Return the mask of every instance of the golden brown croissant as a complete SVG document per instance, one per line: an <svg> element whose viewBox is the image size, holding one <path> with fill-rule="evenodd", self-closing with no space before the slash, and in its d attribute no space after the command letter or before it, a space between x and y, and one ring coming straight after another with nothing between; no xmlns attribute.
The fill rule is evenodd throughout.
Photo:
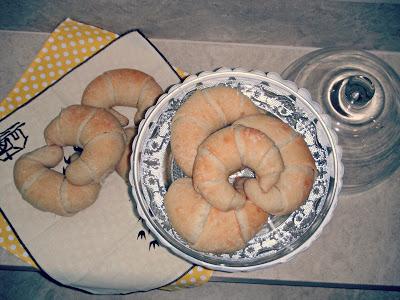
<svg viewBox="0 0 400 300"><path fill-rule="evenodd" d="M73 105L63 109L59 116L52 120L45 130L45 140L48 145L57 145L61 146L74 145L83 148L83 151L78 159L72 162L66 169L66 177L72 184L79 185L85 185L94 182L99 182L112 172L119 161L125 148L125 134L117 119L111 114L104 109L80 105Z"/></svg>
<svg viewBox="0 0 400 300"><path fill-rule="evenodd" d="M228 181L229 175L246 167L251 168L256 174L258 180L265 190L269 190L279 179L280 173L283 169L283 163L280 155L272 140L259 130L237 125L224 128L212 134L199 146L193 169L193 182L195 190L199 192L212 206L221 210L225 211L242 207L245 203L245 197L236 191Z"/></svg>
<svg viewBox="0 0 400 300"><path fill-rule="evenodd" d="M130 69L116 69L108 71L97 77L89 83L84 92L82 98L82 104L96 107L107 108L117 117L122 125L126 126L129 122L127 118L111 108L115 106L125 106L138 108L134 118L135 124L139 123L143 117L146 110L155 103L156 99L160 96L163 91L154 78L149 75L138 70Z"/></svg>
<svg viewBox="0 0 400 300"><path fill-rule="evenodd" d="M276 215L284 215L297 209L307 198L310 192L317 172L314 160L307 146L302 137L294 131L286 124L280 120L274 117L262 114L254 116L246 117L239 120L233 124L257 129L269 136L278 147L284 164L284 168L277 183L271 189L265 189L259 179L248 179L244 184L244 191L247 197L254 203L269 213Z"/></svg>
<svg viewBox="0 0 400 300"><path fill-rule="evenodd" d="M61 174L48 168L54 167L63 159L63 151L61 147L57 146L44 146L22 156L17 160L14 166L14 181L17 188L25 200L33 206L43 211L51 212L63 216L70 216L89 206L96 200L101 186L95 182L87 185L77 186L72 184Z"/></svg>

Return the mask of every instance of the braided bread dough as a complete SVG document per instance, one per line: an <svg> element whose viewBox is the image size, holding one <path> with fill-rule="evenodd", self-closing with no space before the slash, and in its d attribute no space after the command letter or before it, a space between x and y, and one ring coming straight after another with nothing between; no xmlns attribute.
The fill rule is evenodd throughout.
<svg viewBox="0 0 400 300"><path fill-rule="evenodd" d="M24 200L40 210L54 213L63 216L70 216L83 209L91 205L97 198L100 188L100 184L94 183L81 186L77 186L69 183L63 175L49 168L55 167L63 158L63 151L61 147L57 146L45 146L23 155L16 161L14 168L14 181L17 188Z"/></svg>
<svg viewBox="0 0 400 300"><path fill-rule="evenodd" d="M123 126L127 126L129 121L127 118L111 108L114 106L124 106L138 108L133 121L138 124L143 117L146 110L155 103L156 99L160 96L163 91L154 78L149 75L138 70L130 69L116 69L108 71L97 77L87 86L83 94L81 104L86 105L109 109L118 119Z"/></svg>
<svg viewBox="0 0 400 300"><path fill-rule="evenodd" d="M256 174L258 181L264 190L268 191L279 179L280 173L283 169L283 163L280 155L272 140L259 130L238 125L226 127L220 130L211 135L199 146L193 169L193 181L195 190L199 192L212 206L221 210L225 211L242 207L245 203L245 196L236 191L228 181L228 176L233 173L247 167L251 168Z"/></svg>
<svg viewBox="0 0 400 300"><path fill-rule="evenodd" d="M115 117L104 109L80 105L73 105L63 109L59 116L52 120L45 130L45 140L48 145L70 146L74 145L83 148L83 151L78 159L72 162L66 169L66 177L72 184L79 185L85 185L94 182L99 182L112 172L119 161L125 148L125 134L118 121Z"/></svg>
<svg viewBox="0 0 400 300"><path fill-rule="evenodd" d="M243 248L247 242L258 232L267 219L268 215L263 211L249 201L246 201L243 207L237 210L232 210L224 212L214 208L198 193L194 190L191 178L182 178L173 182L169 189L164 202L169 219L172 225L177 232L188 241L191 247L200 251L218 253L225 253L234 251Z"/></svg>
<svg viewBox="0 0 400 300"><path fill-rule="evenodd" d="M226 87L215 87L207 89L198 90L181 106L172 120L171 129L171 148L177 163L187 176L192 176L192 169L199 145L212 133L232 123L236 120L242 117L257 114L258 112L257 108L248 97L244 95L237 89Z"/></svg>

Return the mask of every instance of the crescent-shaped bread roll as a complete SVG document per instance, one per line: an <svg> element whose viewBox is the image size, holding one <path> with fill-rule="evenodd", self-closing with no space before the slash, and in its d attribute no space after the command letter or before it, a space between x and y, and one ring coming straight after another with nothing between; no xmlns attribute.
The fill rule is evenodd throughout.
<svg viewBox="0 0 400 300"><path fill-rule="evenodd" d="M188 98L186 102L179 108L172 121L171 128L171 146L172 152L177 163L187 176L192 176L192 170L198 147L210 134L232 123L236 120L242 117L257 114L258 112L257 108L248 97L244 95L237 89L220 86L198 90Z"/></svg>
<svg viewBox="0 0 400 300"><path fill-rule="evenodd" d="M317 172L314 160L303 138L282 121L274 117L262 114L255 116L245 117L235 122L234 125L241 125L259 130L271 138L279 150L284 164L284 169L278 181L272 189L265 189L258 179L248 179L244 184L244 190L247 197L255 204L271 214L278 215L284 215L293 211L299 207L307 198L311 190Z"/></svg>
<svg viewBox="0 0 400 300"><path fill-rule="evenodd" d="M195 191L190 178L181 178L172 183L169 188L164 200L164 204L170 221L176 232L184 238L194 249L205 252L222 253L230 253L242 248L261 228L267 219L268 215L248 200L241 209L224 212L212 207L202 196Z"/></svg>
<svg viewBox="0 0 400 300"><path fill-rule="evenodd" d="M100 182L113 171L116 165L120 160L125 147L125 134L118 120L111 114L104 109L80 105L73 105L63 109L59 116L52 120L45 130L45 140L48 145L70 146L74 145L83 148L83 151L78 159L72 162L66 169L66 177L72 184L79 185L86 185L92 182Z"/></svg>
<svg viewBox="0 0 400 300"><path fill-rule="evenodd" d="M96 200L101 186L96 183L80 186L73 185L61 174L48 168L56 167L63 157L63 151L61 147L57 146L45 146L23 155L16 161L14 168L14 182L23 199L40 210L54 213L63 216L70 216L89 206Z"/></svg>
<svg viewBox="0 0 400 300"><path fill-rule="evenodd" d="M278 181L280 173L283 169L283 163L279 153L271 139L257 129L245 127L237 125L224 128L210 135L199 147L193 170L193 181L195 189L214 207L219 209L225 211L242 207L245 203L245 196L238 193L228 181L229 175L246 167L250 168L255 172L258 179L266 185L264 188L268 190Z"/></svg>
<svg viewBox="0 0 400 300"><path fill-rule="evenodd" d="M145 112L150 106L154 105L157 98L161 95L163 91L154 78L147 74L138 70L132 69L114 69L106 72L100 75L90 82L84 91L81 103L85 105L109 109L119 120L122 126L126 126L129 121L127 118L111 108L115 106L124 106L138 108L133 121L138 124L143 117Z"/></svg>

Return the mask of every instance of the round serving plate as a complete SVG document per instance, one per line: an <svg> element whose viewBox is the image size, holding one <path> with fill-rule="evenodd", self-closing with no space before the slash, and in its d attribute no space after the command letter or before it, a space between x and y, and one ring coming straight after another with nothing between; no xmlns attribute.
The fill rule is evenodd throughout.
<svg viewBox="0 0 400 300"><path fill-rule="evenodd" d="M132 145L130 181L138 212L159 241L177 255L191 262L211 269L225 271L248 271L263 268L287 261L297 253L306 249L318 236L331 217L337 202L337 197L342 185L343 167L341 163L341 152L335 133L331 130L329 118L321 112L320 106L312 101L307 89L298 89L293 82L284 80L276 73L223 68L213 72L206 72L190 76L182 83L172 86L167 93L161 96L156 105L149 109L144 120L140 123L138 133ZM299 209L288 215L280 217L270 216L258 234L247 243L246 247L233 253L220 254L206 253L192 249L188 243L176 233L169 221L163 202L169 186L175 180L185 176L173 159L170 147L170 124L177 110L196 90L216 86L226 86L238 89L252 100L260 109L279 118L303 136L315 160L318 173L308 199Z"/></svg>

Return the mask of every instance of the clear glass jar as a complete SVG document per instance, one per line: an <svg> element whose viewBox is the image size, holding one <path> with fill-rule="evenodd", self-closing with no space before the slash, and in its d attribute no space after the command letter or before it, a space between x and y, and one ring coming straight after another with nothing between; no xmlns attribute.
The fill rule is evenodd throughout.
<svg viewBox="0 0 400 300"><path fill-rule="evenodd" d="M354 193L364 191L376 185L392 174L400 166L400 82L398 74L385 62L371 53L364 51L339 48L327 48L312 52L302 57L293 63L283 72L282 77L295 82L299 87L303 87L309 90L314 101L318 101L325 113L330 115L333 123L332 127L337 133L343 152L344 176L343 181L345 193Z"/></svg>

